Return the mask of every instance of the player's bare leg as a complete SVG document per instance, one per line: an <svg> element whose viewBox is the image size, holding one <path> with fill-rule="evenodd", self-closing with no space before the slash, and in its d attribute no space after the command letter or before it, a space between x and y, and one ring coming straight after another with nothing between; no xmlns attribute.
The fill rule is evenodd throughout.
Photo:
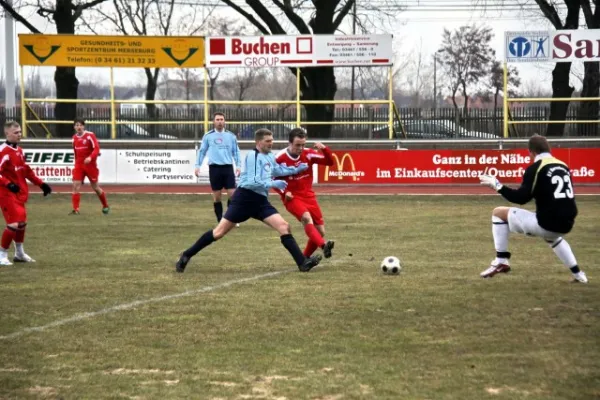
<svg viewBox="0 0 600 400"><path fill-rule="evenodd" d="M222 198L222 194L221 190L217 190L219 191L212 191L213 206L214 210L217 220L217 222L220 222L222 218L223 214Z"/></svg>
<svg viewBox="0 0 600 400"><path fill-rule="evenodd" d="M223 237L235 227L235 223L231 222L223 217L215 228L206 232L189 248L182 253L176 264L176 272L183 273L189 260L204 248Z"/></svg>
<svg viewBox="0 0 600 400"><path fill-rule="evenodd" d="M286 249L292 256L298 267L301 272L307 272L319 264L321 257L317 255L308 257L305 256L300 249L295 239L291 233L291 229L289 223L283 219L283 217L279 214L273 214L262 221L267 225L276 230L280 236L281 242Z"/></svg>
<svg viewBox="0 0 600 400"><path fill-rule="evenodd" d="M72 188L72 210L69 215L79 215L79 209L81 196L80 191L83 182L81 181L73 181Z"/></svg>
<svg viewBox="0 0 600 400"><path fill-rule="evenodd" d="M308 211L302 214L301 221L302 225L303 224L305 232L309 240L306 247L304 251L304 255L308 257L317 249L315 248L321 248L326 259L332 257L332 250L334 247L334 241L325 241L324 236L318 229L314 224L313 219Z"/></svg>
<svg viewBox="0 0 600 400"><path fill-rule="evenodd" d="M570 246L567 242L563 237L558 237L556 238L544 238L544 239L563 263L563 265L569 269L573 275L574 282L589 283L585 272L581 271L578 265L575 257Z"/></svg>
<svg viewBox="0 0 600 400"><path fill-rule="evenodd" d="M25 230L27 225L26 221L18 223L16 233L14 238L15 246L15 255L12 262L18 263L23 262L28 263L35 262L35 260L24 252L24 246Z"/></svg>
<svg viewBox="0 0 600 400"><path fill-rule="evenodd" d="M110 208L107 202L106 194L105 193L100 187L98 183L99 182L90 182L90 184L92 188L96 193L102 204L103 208L102 210L103 214L108 214L110 210Z"/></svg>
<svg viewBox="0 0 600 400"><path fill-rule="evenodd" d="M8 250L12 242L15 238L18 227L18 223L13 223L7 224L5 229L2 234L0 245L0 265L8 266L12 264L8 258Z"/></svg>
<svg viewBox="0 0 600 400"><path fill-rule="evenodd" d="M492 230L496 254L496 258L492 261L490 266L480 274L481 277L486 278L490 278L499 273L506 273L511 270L509 261L511 254L508 250L508 241L510 230L509 231L508 219L509 207L498 207L493 210L492 217Z"/></svg>
<svg viewBox="0 0 600 400"><path fill-rule="evenodd" d="M227 203L227 207L229 208L233 194L235 191L235 189L227 189L227 194L228 198ZM238 223L237 222L236 227L240 227L240 224Z"/></svg>

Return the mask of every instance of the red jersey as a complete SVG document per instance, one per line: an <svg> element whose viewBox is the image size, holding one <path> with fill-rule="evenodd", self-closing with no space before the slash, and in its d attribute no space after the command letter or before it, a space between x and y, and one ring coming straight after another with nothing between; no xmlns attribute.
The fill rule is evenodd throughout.
<svg viewBox="0 0 600 400"><path fill-rule="evenodd" d="M0 147L0 197L12 196L16 196L16 199L24 203L28 200L28 187L27 180L38 186L42 185L43 181L37 177L31 168L25 161L24 155L22 149L18 145L5 142ZM20 189L19 193L14 193L9 190L7 186L10 183L18 185Z"/></svg>
<svg viewBox="0 0 600 400"><path fill-rule="evenodd" d="M285 192L291 192L294 196L303 197L316 197L312 187L313 181L313 171L312 166L315 164L332 166L334 162L331 150L326 147L322 150L322 153L313 149L304 149L300 156L294 157L288 153L287 148L278 153L276 159L277 163L289 166L297 166L301 163L306 163L310 166L307 170L295 175L280 177L278 179L286 180L289 183L284 192L276 190L285 201Z"/></svg>
<svg viewBox="0 0 600 400"><path fill-rule="evenodd" d="M73 146L75 157L75 165L83 165L84 161L87 157L91 157L91 164L95 163L100 151L99 144L96 137L94 133L89 131L84 131L81 136L77 134L73 135Z"/></svg>

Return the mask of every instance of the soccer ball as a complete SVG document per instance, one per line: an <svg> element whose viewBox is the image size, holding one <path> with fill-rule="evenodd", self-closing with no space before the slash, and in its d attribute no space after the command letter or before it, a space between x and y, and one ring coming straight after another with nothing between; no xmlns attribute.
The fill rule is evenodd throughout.
<svg viewBox="0 0 600 400"><path fill-rule="evenodd" d="M399 274L402 268L401 265L400 261L397 257L391 256L386 257L382 260L380 267L383 273L389 275L395 275Z"/></svg>

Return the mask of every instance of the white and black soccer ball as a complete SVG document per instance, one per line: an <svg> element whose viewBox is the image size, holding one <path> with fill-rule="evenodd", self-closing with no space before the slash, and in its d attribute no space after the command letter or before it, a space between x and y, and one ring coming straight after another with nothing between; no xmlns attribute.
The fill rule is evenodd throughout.
<svg viewBox="0 0 600 400"><path fill-rule="evenodd" d="M387 275L396 275L400 273L402 269L401 263L399 258L392 256L388 256L383 259L380 266L382 272Z"/></svg>

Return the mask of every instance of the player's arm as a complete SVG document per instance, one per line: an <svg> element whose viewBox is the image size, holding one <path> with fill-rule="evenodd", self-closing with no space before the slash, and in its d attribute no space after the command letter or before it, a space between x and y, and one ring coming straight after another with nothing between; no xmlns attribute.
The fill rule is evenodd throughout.
<svg viewBox="0 0 600 400"><path fill-rule="evenodd" d="M304 171L308 168L308 164L304 163L299 164L297 167L293 166L289 166L275 162L273 168L272 173L274 177L280 177L294 175Z"/></svg>
<svg viewBox="0 0 600 400"><path fill-rule="evenodd" d="M41 188L44 194L44 196L46 196L52 192L52 191L51 187L37 176L30 166L26 163L24 163L25 175L26 179L28 180L35 185Z"/></svg>
<svg viewBox="0 0 600 400"><path fill-rule="evenodd" d="M533 197L533 186L537 169L537 162L526 169L522 182L519 188L515 189L509 187L504 184L498 191L504 198L510 202L522 205L528 203Z"/></svg>
<svg viewBox="0 0 600 400"><path fill-rule="evenodd" d="M326 146L319 142L315 143L316 148L322 151L322 154L316 151L312 151L309 155L311 163L321 165L331 166L334 164L334 160L332 151Z"/></svg>
<svg viewBox="0 0 600 400"><path fill-rule="evenodd" d="M208 138L208 134L205 134L202 139L201 145L200 149L198 153L197 160L195 168L200 168L207 153L209 146Z"/></svg>
<svg viewBox="0 0 600 400"><path fill-rule="evenodd" d="M94 133L88 133L88 135L92 144L93 148L92 152L89 157L90 157L92 162L96 161L98 157L100 152L100 148L99 143Z"/></svg>
<svg viewBox="0 0 600 400"><path fill-rule="evenodd" d="M232 133L233 139L232 154L236 165L236 169L241 170L241 166L240 149L235 134Z"/></svg>
<svg viewBox="0 0 600 400"><path fill-rule="evenodd" d="M248 189L264 189L268 190L271 188L285 188L286 182L274 180L269 177L263 177L261 173L265 168L265 160L257 155L253 150L247 154L245 161L245 169L246 179L244 183Z"/></svg>

